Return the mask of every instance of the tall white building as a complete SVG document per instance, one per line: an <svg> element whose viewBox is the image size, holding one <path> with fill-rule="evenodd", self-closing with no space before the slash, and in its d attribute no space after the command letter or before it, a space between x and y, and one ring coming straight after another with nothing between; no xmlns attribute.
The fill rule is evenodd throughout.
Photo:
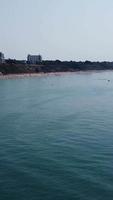
<svg viewBox="0 0 113 200"><path fill-rule="evenodd" d="M5 63L5 60L4 55L1 51L0 53L0 63Z"/></svg>
<svg viewBox="0 0 113 200"><path fill-rule="evenodd" d="M27 57L27 62L30 64L37 64L41 62L42 62L42 56L40 55L30 55L30 53Z"/></svg>

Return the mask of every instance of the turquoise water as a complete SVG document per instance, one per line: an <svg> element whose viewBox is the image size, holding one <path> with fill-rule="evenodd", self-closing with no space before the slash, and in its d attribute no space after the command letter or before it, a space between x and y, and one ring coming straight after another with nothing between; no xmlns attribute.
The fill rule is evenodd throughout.
<svg viewBox="0 0 113 200"><path fill-rule="evenodd" d="M81 73L65 74L58 76L53 75L40 77L6 80L0 80L0 200L113 200L113 72L108 71L99 73ZM106 81L110 78L110 82Z"/></svg>

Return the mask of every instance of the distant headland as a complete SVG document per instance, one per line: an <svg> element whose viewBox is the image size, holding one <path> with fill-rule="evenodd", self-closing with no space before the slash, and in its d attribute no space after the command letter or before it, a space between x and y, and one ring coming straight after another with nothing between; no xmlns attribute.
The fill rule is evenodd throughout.
<svg viewBox="0 0 113 200"><path fill-rule="evenodd" d="M99 62L84 61L75 62L77 61L72 61L48 60L43 60L41 55L30 55L30 53L27 57L27 60L6 59L5 58L3 52L0 52L0 75L16 74L20 74L45 73L65 72L73 72L80 71L99 70L113 70L113 62L105 62L107 61Z"/></svg>

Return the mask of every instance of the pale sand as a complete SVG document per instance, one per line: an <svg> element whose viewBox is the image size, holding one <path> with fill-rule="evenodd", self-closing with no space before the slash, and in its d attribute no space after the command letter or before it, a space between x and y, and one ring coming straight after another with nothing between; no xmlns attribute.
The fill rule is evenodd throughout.
<svg viewBox="0 0 113 200"><path fill-rule="evenodd" d="M53 72L49 73L33 73L29 74L31 73L21 74L14 74L0 75L0 79L3 79L1 80L6 79L11 79L20 78L33 77L37 77L48 76L53 75L57 76L68 73L66 72L59 72L51 73Z"/></svg>
<svg viewBox="0 0 113 200"><path fill-rule="evenodd" d="M39 73L41 74L36 74L32 73L34 74L10 74L4 75L0 75L0 79L13 79L18 78L31 77L38 77L44 75L44 74Z"/></svg>
<svg viewBox="0 0 113 200"><path fill-rule="evenodd" d="M13 74L1 75L0 73L0 80L7 79L15 79L20 78L35 77L40 77L44 76L44 77L53 75L56 76L64 75L69 74L87 74L98 73L108 71L112 71L110 70L88 70L86 71L82 71L68 72L56 72L42 73L32 73L18 74Z"/></svg>

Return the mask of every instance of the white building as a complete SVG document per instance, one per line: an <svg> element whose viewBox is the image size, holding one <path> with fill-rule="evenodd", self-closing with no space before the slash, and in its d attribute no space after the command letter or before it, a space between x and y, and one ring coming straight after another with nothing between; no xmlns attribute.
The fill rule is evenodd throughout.
<svg viewBox="0 0 113 200"><path fill-rule="evenodd" d="M5 63L5 60L4 55L1 51L0 53L0 63Z"/></svg>
<svg viewBox="0 0 113 200"><path fill-rule="evenodd" d="M41 62L42 62L42 56L40 55L30 55L30 53L27 57L27 62L30 64L37 64Z"/></svg>

